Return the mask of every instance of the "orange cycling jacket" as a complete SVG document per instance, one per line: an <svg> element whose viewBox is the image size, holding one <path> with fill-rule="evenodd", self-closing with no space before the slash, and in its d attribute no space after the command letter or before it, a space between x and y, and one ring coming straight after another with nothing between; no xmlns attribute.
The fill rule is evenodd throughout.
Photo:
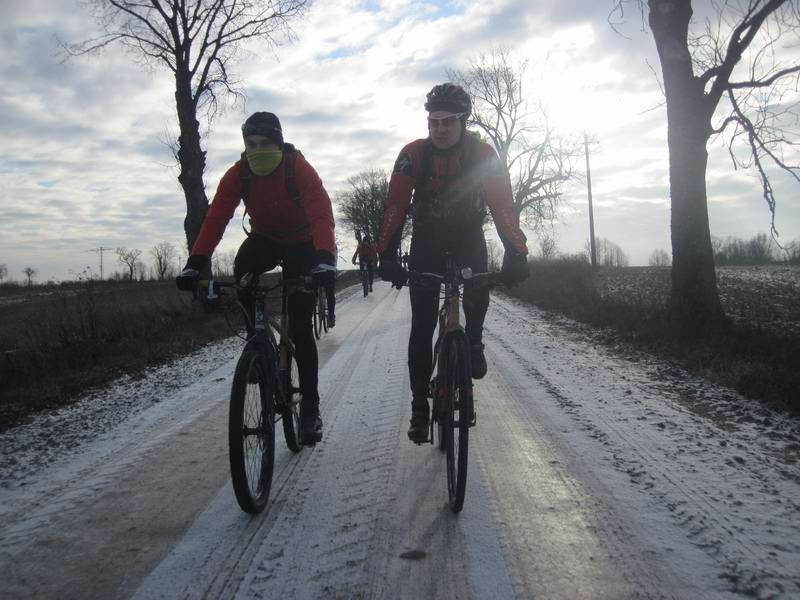
<svg viewBox="0 0 800 600"><path fill-rule="evenodd" d="M519 227L519 219L513 208L511 189L508 179L493 148L484 142L469 140L478 144L477 172L480 194L491 212L493 220L506 249L522 254L527 254L526 237ZM417 178L421 170L425 144L430 142L424 139L418 139L405 146L399 155L394 167L384 208L384 217L381 229L379 249L381 255L399 242L399 234L410 206ZM435 189L462 175L461 162L467 140L465 139L458 147L448 151L432 151L429 158L428 176L423 184L426 190Z"/></svg>
<svg viewBox="0 0 800 600"><path fill-rule="evenodd" d="M361 261L369 263L377 263L378 259L378 254L376 246L372 244L365 244L361 243L357 248L352 258L353 263L359 256Z"/></svg>
<svg viewBox="0 0 800 600"><path fill-rule="evenodd" d="M286 159L268 176L252 175L248 195L247 208L253 233L282 244L295 244L311 241L317 251L324 250L336 257L336 250L333 213L330 199L317 173L299 152L294 155L295 165L295 179L300 199L299 203L292 199L286 188L284 170ZM241 200L242 184L240 173L241 160L235 163L222 177L191 253L206 256L211 256Z"/></svg>

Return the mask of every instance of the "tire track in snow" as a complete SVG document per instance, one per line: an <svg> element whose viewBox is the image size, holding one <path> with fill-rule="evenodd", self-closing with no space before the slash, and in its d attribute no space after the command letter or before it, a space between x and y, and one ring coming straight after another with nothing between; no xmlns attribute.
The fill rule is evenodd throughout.
<svg viewBox="0 0 800 600"><path fill-rule="evenodd" d="M765 561L764 539L757 536L751 527L742 527L742 519L734 520L730 513L738 512L724 496L730 489L730 480L718 477L721 470L748 488L752 488L752 480L737 461L723 461L708 441L736 437L729 431L723 437L699 417L686 414L671 398L670 391L661 386L655 394L636 380L636 369L644 370L615 357L610 359L594 350L598 371L617 375L612 382L591 372L571 372L572 366L555 352L559 365L545 373L532 356L523 356L518 349L519 334L542 326L541 321L530 318L530 308L494 298L490 314L499 321L516 324L515 328L503 327L498 335L489 325L489 338L515 359L582 428L604 448L613 467L627 476L632 484L656 500L686 532L687 538L714 560L721 570L719 576L733 591L766 596L788 592L783 582L789 582L800 593L800 579L797 575L799 545L788 542L768 551L771 560ZM795 511L789 505L782 514L786 530L800 534ZM773 479L768 495L778 494L783 484L796 491L796 486ZM709 468L698 469L703 462L713 466L713 477L703 476ZM577 362L579 367L592 361L583 355ZM641 379L646 387L653 382L649 374ZM764 473L754 473L752 479L763 481ZM610 396L615 399L612 407L605 398ZM574 397L575 391L582 391L586 396ZM550 345L571 345L563 340ZM547 358L539 357L542 364L549 364ZM787 488L786 499L794 494ZM575 348L587 349L585 342ZM780 527L772 520L773 531ZM744 518L752 522L757 516Z"/></svg>
<svg viewBox="0 0 800 600"><path fill-rule="evenodd" d="M237 598L266 598L280 595L308 598L365 598L370 576L367 567L381 504L391 480L397 425L400 415L404 360L398 360L398 349L403 348L401 330L392 323L399 315L390 308L397 298L388 294L359 326L359 336L350 336L321 374L321 389L327 398L324 409L325 435L323 443L314 448L307 463L297 475L291 495L301 501L283 506L268 539L253 558L241 584L224 589L215 597L230 597L235 587ZM388 373L387 377L375 377L375 370ZM352 457L359 457L360 465L354 468Z"/></svg>

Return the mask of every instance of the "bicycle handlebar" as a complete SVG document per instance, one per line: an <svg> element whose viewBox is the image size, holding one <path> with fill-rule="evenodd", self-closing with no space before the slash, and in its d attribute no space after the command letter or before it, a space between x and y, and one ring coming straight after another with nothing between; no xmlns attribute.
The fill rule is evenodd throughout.
<svg viewBox="0 0 800 600"><path fill-rule="evenodd" d="M459 284L476 281L479 282L485 282L485 285L491 286L505 283L500 273L494 272L472 273L471 269L467 267L457 271L453 271L443 274L425 272L421 272L410 270L406 271L410 285L417 283L426 283L425 280L439 284L448 281Z"/></svg>
<svg viewBox="0 0 800 600"><path fill-rule="evenodd" d="M294 287L301 288L309 293L313 292L313 279L310 275L297 277L289 279L282 279L273 285L268 285L252 283L253 278L252 274L247 274L239 282L221 281L212 279L198 280L198 288L208 288L213 284L213 288L251 289L262 292L267 293L282 286L289 288Z"/></svg>

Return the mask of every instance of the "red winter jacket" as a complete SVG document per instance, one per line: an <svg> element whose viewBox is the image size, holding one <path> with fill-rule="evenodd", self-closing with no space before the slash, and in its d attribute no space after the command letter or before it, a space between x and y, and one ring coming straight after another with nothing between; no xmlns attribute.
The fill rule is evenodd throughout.
<svg viewBox="0 0 800 600"><path fill-rule="evenodd" d="M247 203L252 232L279 243L290 244L312 241L316 250L325 250L336 256L333 212L330 199L317 173L300 153L295 153L295 179L300 197L299 206L290 196L285 186L284 160L273 173L267 176L258 176L252 173ZM209 257L218 244L241 199L240 161L236 162L222 177L191 253Z"/></svg>
<svg viewBox="0 0 800 600"><path fill-rule="evenodd" d="M378 263L378 254L376 246L372 244L361 243L357 248L352 258L352 262L355 262L357 257L360 257L360 262L373 263Z"/></svg>
<svg viewBox="0 0 800 600"><path fill-rule="evenodd" d="M519 219L513 208L511 189L506 174L501 167L496 153L492 147L483 142L479 142L477 163L474 168L478 170L480 192L492 214L493 220L505 244L518 253L527 254L526 238L519 226ZM410 205L415 184L421 165L425 140L419 139L405 146L398 157L390 180L388 193L384 207L384 216L378 250L382 254L389 248L402 226ZM461 154L466 144L462 143L451 151L432 152L429 159L430 163L426 189L436 189L461 174Z"/></svg>

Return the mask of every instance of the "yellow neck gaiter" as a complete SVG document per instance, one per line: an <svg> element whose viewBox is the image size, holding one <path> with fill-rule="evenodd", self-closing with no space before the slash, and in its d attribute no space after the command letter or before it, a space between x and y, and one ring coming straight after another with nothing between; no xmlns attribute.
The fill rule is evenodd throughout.
<svg viewBox="0 0 800 600"><path fill-rule="evenodd" d="M255 175L262 176L270 175L279 165L283 157L283 152L280 150L266 150L253 152L246 155L250 169Z"/></svg>

